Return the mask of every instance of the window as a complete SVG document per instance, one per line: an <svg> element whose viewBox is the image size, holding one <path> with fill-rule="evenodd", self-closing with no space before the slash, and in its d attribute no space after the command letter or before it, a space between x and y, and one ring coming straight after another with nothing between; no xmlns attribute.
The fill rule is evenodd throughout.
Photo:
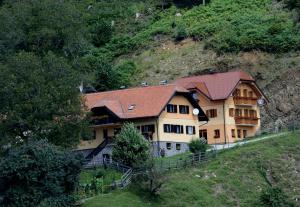
<svg viewBox="0 0 300 207"><path fill-rule="evenodd" d="M241 92L240 89L236 89L235 93L234 91L234 96L236 97L240 97L241 96Z"/></svg>
<svg viewBox="0 0 300 207"><path fill-rule="evenodd" d="M195 126L186 126L186 134L193 135L195 134Z"/></svg>
<svg viewBox="0 0 300 207"><path fill-rule="evenodd" d="M166 143L166 148L169 150L173 149L172 148L172 144L170 143Z"/></svg>
<svg viewBox="0 0 300 207"><path fill-rule="evenodd" d="M253 92L251 91L249 91L248 96L251 98L253 98Z"/></svg>
<svg viewBox="0 0 300 207"><path fill-rule="evenodd" d="M220 138L220 130L214 130L214 134L215 132L214 138Z"/></svg>
<svg viewBox="0 0 300 207"><path fill-rule="evenodd" d="M244 116L247 117L249 116L248 111L248 109L244 109Z"/></svg>
<svg viewBox="0 0 300 207"><path fill-rule="evenodd" d="M250 110L249 113L251 118L256 118L257 116L257 112L254 110Z"/></svg>
<svg viewBox="0 0 300 207"><path fill-rule="evenodd" d="M180 150L181 148L181 144L176 144L176 150Z"/></svg>
<svg viewBox="0 0 300 207"><path fill-rule="evenodd" d="M243 130L243 138L246 138L247 136L247 130Z"/></svg>
<svg viewBox="0 0 300 207"><path fill-rule="evenodd" d="M238 138L241 138L241 130L239 128L237 131Z"/></svg>
<svg viewBox="0 0 300 207"><path fill-rule="evenodd" d="M243 92L243 96L246 97L247 97L247 89L244 89Z"/></svg>
<svg viewBox="0 0 300 207"><path fill-rule="evenodd" d="M207 139L207 130L206 129L204 130L200 130L199 133L200 138L203 138Z"/></svg>
<svg viewBox="0 0 300 207"><path fill-rule="evenodd" d="M217 117L217 109L209 109L211 110L206 110L206 114L208 118L212 118Z"/></svg>
<svg viewBox="0 0 300 207"><path fill-rule="evenodd" d="M167 112L170 113L177 113L177 105L169 104L167 106Z"/></svg>
<svg viewBox="0 0 300 207"><path fill-rule="evenodd" d="M182 134L184 133L183 128L183 126L182 125L178 125L164 124L164 132L167 133L173 133Z"/></svg>
<svg viewBox="0 0 300 207"><path fill-rule="evenodd" d="M171 129L173 133L181 134L185 133L183 131L183 126L181 125L171 125Z"/></svg>
<svg viewBox="0 0 300 207"><path fill-rule="evenodd" d="M229 110L229 116L232 117L234 116L234 110L235 109L231 108Z"/></svg>
<svg viewBox="0 0 300 207"><path fill-rule="evenodd" d="M235 129L231 129L231 133L233 139L234 138L236 137L235 133Z"/></svg>
<svg viewBox="0 0 300 207"><path fill-rule="evenodd" d="M141 130L142 134L145 133L154 133L155 132L155 128L154 124L150 124L152 125L145 125L141 126Z"/></svg>
<svg viewBox="0 0 300 207"><path fill-rule="evenodd" d="M92 139L96 139L97 136L95 135L97 135L96 130L93 130L93 135Z"/></svg>
<svg viewBox="0 0 300 207"><path fill-rule="evenodd" d="M189 114L189 106L185 105L179 105L179 113L182 114Z"/></svg>
<svg viewBox="0 0 300 207"><path fill-rule="evenodd" d="M164 132L167 133L171 133L171 125L169 124L164 124Z"/></svg>
<svg viewBox="0 0 300 207"><path fill-rule="evenodd" d="M240 109L235 109L235 116L237 117L241 117L242 115L242 110Z"/></svg>

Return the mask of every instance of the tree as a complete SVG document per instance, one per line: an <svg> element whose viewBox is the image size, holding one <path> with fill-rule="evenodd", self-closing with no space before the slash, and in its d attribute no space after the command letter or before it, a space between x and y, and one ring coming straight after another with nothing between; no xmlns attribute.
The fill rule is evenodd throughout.
<svg viewBox="0 0 300 207"><path fill-rule="evenodd" d="M0 183L2 184L0 188L0 196L3 198L0 202L0 206L24 206L28 207L43 206L72 206L74 202L72 195L78 183L78 179L82 164L82 157L67 151L60 151L60 149L44 140L39 141L30 141L26 144L12 149L0 160Z"/></svg>
<svg viewBox="0 0 300 207"><path fill-rule="evenodd" d="M150 144L135 127L132 123L125 123L122 128L121 131L116 137L115 141L115 145L113 149L113 159L114 159L121 162L126 165L131 166L135 166L146 161L150 158Z"/></svg>
<svg viewBox="0 0 300 207"><path fill-rule="evenodd" d="M82 14L71 1L51 0L29 0L25 1L5 1L5 3L0 9L0 23L1 27L0 36L0 55L6 55L23 50L33 52L40 55L45 55L50 51L66 56L70 58L75 58L83 54L88 47L87 35L87 31Z"/></svg>
<svg viewBox="0 0 300 207"><path fill-rule="evenodd" d="M1 143L10 144L12 145L18 142L26 141L28 137L39 139L46 138L52 143L67 147L76 145L79 141L80 136L80 132L86 125L85 115L82 109L78 86L80 82L78 75L68 64L64 58L58 57L52 53L48 53L46 57L40 58L33 54L22 52L8 59L6 64L0 64L0 131Z"/></svg>
<svg viewBox="0 0 300 207"><path fill-rule="evenodd" d="M189 148L192 153L195 153L206 152L207 146L206 142L200 139L196 138L197 139L192 139L189 144Z"/></svg>

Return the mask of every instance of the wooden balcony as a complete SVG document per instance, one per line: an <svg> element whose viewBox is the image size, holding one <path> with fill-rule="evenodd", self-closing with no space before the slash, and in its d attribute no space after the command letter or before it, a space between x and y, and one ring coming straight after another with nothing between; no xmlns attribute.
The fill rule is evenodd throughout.
<svg viewBox="0 0 300 207"><path fill-rule="evenodd" d="M243 126L254 126L258 125L258 118L256 117L235 117L235 121L236 125Z"/></svg>
<svg viewBox="0 0 300 207"><path fill-rule="evenodd" d="M243 97L234 97L233 100L234 98L234 103L235 105L246 106L252 106L257 104L257 98Z"/></svg>

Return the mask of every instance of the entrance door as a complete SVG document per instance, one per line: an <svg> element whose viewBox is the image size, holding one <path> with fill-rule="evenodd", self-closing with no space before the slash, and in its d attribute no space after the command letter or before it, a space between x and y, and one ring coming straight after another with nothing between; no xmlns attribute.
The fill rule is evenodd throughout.
<svg viewBox="0 0 300 207"><path fill-rule="evenodd" d="M243 138L246 138L247 136L247 130L243 130Z"/></svg>
<svg viewBox="0 0 300 207"><path fill-rule="evenodd" d="M200 130L199 132L200 138L205 138L207 141L207 130Z"/></svg>
<svg viewBox="0 0 300 207"><path fill-rule="evenodd" d="M103 129L103 137L105 141L108 137L108 130L107 129Z"/></svg>

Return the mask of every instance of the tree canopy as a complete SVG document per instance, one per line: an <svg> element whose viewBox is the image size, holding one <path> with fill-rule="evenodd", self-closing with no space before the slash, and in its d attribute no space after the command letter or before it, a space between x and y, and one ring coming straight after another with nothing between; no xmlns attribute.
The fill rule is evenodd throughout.
<svg viewBox="0 0 300 207"><path fill-rule="evenodd" d="M27 144L11 149L0 161L0 196L4 199L0 200L0 205L4 207L8 206L13 207L24 206L29 207L56 206L60 207L67 206L72 206L74 202L72 195L78 183L78 179L82 164L82 158L67 151L62 151L58 148L44 140L39 141L31 141Z"/></svg>
<svg viewBox="0 0 300 207"><path fill-rule="evenodd" d="M146 161L150 158L150 144L135 127L132 123L125 123L122 128L120 133L116 136L115 143L115 145L113 149L113 159L117 160L128 166L132 166L136 165L141 164Z"/></svg>

